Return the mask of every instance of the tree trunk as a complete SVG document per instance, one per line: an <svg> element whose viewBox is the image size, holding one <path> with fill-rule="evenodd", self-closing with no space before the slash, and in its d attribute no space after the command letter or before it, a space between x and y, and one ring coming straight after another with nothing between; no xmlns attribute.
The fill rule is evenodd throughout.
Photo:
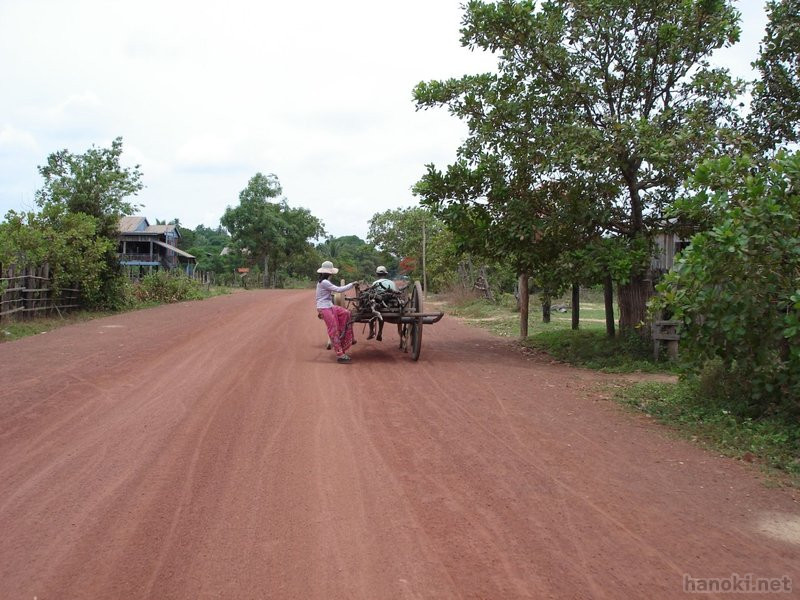
<svg viewBox="0 0 800 600"><path fill-rule="evenodd" d="M265 255L264 259L264 263L263 284L264 288L268 288L269 286L269 275L268 260L268 256Z"/></svg>
<svg viewBox="0 0 800 600"><path fill-rule="evenodd" d="M473 288L478 290L483 294L484 298L493 302L494 300L490 285L488 280L488 276L486 266L484 265L479 269L478 276L473 285Z"/></svg>
<svg viewBox="0 0 800 600"><path fill-rule="evenodd" d="M520 338L524 339L528 337L529 298L528 274L524 272L519 275L518 285L519 289L520 325Z"/></svg>
<svg viewBox="0 0 800 600"><path fill-rule="evenodd" d="M463 261L459 261L457 269L458 279L462 290L466 291L467 287L467 280L465 263Z"/></svg>
<svg viewBox="0 0 800 600"><path fill-rule="evenodd" d="M573 284L572 287L572 329L575 330L579 329L580 309L580 289L578 284Z"/></svg>
<svg viewBox="0 0 800 600"><path fill-rule="evenodd" d="M551 320L551 300L548 296L542 300L542 323L549 323Z"/></svg>
<svg viewBox="0 0 800 600"><path fill-rule="evenodd" d="M620 331L636 331L640 336L645 337L649 335L649 328L644 326L648 320L647 313L647 302L653 294L652 283L647 274L641 274L632 277L629 283L618 286L618 298L620 309Z"/></svg>
<svg viewBox="0 0 800 600"><path fill-rule="evenodd" d="M615 324L613 302L613 283L610 274L607 274L604 281L604 290L605 312L607 336L612 338L615 337Z"/></svg>

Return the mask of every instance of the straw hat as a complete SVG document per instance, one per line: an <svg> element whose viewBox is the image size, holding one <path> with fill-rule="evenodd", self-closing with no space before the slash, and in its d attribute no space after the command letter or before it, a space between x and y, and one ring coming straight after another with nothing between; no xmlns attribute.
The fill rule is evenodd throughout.
<svg viewBox="0 0 800 600"><path fill-rule="evenodd" d="M338 273L338 269L334 267L332 261L324 261L321 266L317 271L319 273L334 274Z"/></svg>

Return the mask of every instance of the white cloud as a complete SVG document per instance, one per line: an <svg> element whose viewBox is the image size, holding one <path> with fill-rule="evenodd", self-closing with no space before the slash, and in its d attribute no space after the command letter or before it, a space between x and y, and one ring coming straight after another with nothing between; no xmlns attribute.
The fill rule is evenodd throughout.
<svg viewBox="0 0 800 600"><path fill-rule="evenodd" d="M28 154L38 152L39 148L35 138L33 134L9 125L2 125L0 128L0 153L22 152Z"/></svg>

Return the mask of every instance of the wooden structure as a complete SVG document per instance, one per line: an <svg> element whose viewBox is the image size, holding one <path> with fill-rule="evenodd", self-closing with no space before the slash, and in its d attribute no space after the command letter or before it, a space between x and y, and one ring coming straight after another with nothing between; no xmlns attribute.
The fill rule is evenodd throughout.
<svg viewBox="0 0 800 600"><path fill-rule="evenodd" d="M14 319L24 319L47 315L53 312L59 313L80 307L80 294L78 289L70 288L65 288L55 291L50 276L49 267L46 263L43 267L18 270L13 267L0 267L0 321Z"/></svg>
<svg viewBox="0 0 800 600"><path fill-rule="evenodd" d="M690 244L689 240L682 237L675 232L661 231L654 236L655 250L655 254L651 259L651 270L657 274L666 273L673 267L676 255Z"/></svg>
<svg viewBox="0 0 800 600"><path fill-rule="evenodd" d="M150 225L146 218L140 215L120 218L118 240L118 255L121 264L132 277L137 277L155 270L163 269L167 270L180 269L190 276L193 274L196 262L195 257L177 247L181 236L178 228L174 224L162 225Z"/></svg>
<svg viewBox="0 0 800 600"><path fill-rule="evenodd" d="M681 322L672 320L658 320L653 322L652 327L652 338L654 345L654 360L658 362L662 342L666 343L668 354L671 360L677 360L678 356L678 346L681 335L676 331Z"/></svg>

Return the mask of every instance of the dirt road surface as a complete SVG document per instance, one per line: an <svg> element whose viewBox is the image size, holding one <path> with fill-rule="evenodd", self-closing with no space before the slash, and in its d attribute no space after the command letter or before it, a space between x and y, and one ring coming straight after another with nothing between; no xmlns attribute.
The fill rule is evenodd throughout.
<svg viewBox="0 0 800 600"><path fill-rule="evenodd" d="M416 364L396 349L396 332L388 332L383 343L361 340L353 351L354 365L338 365L324 348L325 328L315 317L312 291L255 291L115 316L0 345L0 595L1 599L276 598L316 599L525 598L596 598L767 597L762 595L684 594L695 578L789 578L793 591L768 597L800 598L800 506L790 490L769 488L755 469L673 438L661 428L598 397L595 387L600 375L525 357L501 340L447 318L425 330L421 360Z"/></svg>

